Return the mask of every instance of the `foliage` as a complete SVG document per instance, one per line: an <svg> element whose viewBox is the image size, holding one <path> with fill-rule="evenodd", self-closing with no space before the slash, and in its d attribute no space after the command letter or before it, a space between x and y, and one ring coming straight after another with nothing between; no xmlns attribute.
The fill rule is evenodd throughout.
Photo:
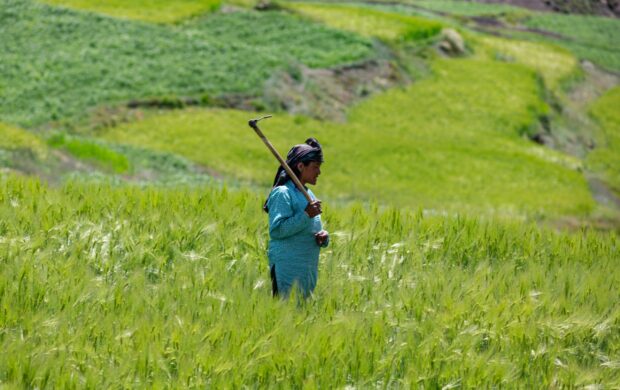
<svg viewBox="0 0 620 390"><path fill-rule="evenodd" d="M45 145L38 137L28 131L5 124L0 122L0 148L5 149L29 149L41 157L45 156L47 152Z"/></svg>
<svg viewBox="0 0 620 390"><path fill-rule="evenodd" d="M591 108L591 113L599 122L603 131L603 136L601 140L601 145L588 155L587 163L595 170L602 172L606 180L619 195L620 193L620 86L609 91L595 102Z"/></svg>
<svg viewBox="0 0 620 390"><path fill-rule="evenodd" d="M47 188L38 181L4 177L0 189L0 330L0 380L4 385L29 388L214 387L273 386L292 387L441 387L459 384L464 387L542 386L583 387L593 383L611 387L620 385L620 306L617 237L584 232L577 235L548 232L528 224L485 222L475 219L430 217L396 210L326 207L324 216L332 233L332 244L321 254L319 283L315 298L301 305L271 299L265 256L266 219L256 195L213 188L164 190L70 183L59 189Z"/></svg>
<svg viewBox="0 0 620 390"><path fill-rule="evenodd" d="M366 8L343 5L300 3L289 3L287 7L333 27L358 33L367 36L372 36L391 41L404 41L428 38L438 34L442 27L440 23L412 16L400 15Z"/></svg>
<svg viewBox="0 0 620 390"><path fill-rule="evenodd" d="M553 39L556 43L565 47L575 53L578 57L592 61L612 71L620 71L620 49L617 43L620 26L620 20L609 18L579 15L566 15L547 13L541 13L529 16L524 22L527 26L550 31L564 36L564 38Z"/></svg>
<svg viewBox="0 0 620 390"><path fill-rule="evenodd" d="M177 26L155 25L120 20L39 4L26 0L0 0L0 52L2 56L0 63L0 120L29 127L53 120L67 120L83 114L89 109L102 104L117 104L128 100L162 95L201 96L206 93L214 95L225 93L258 94L271 73L292 63L303 63L311 67L325 67L362 60L374 54L369 40L314 24L283 13L240 12L214 15Z"/></svg>
<svg viewBox="0 0 620 390"><path fill-rule="evenodd" d="M434 76L401 90L393 90L365 101L350 111L348 123L319 122L300 117L281 115L264 123L266 135L283 155L292 144L301 142L310 135L324 142L326 161L317 193L333 200L347 201L354 198L401 206L444 210L506 214L579 214L589 212L593 202L583 178L575 169L580 165L576 160L534 144L522 137L548 109L540 97L540 88L534 73L520 65L483 60L462 59L437 61L434 66ZM131 144L179 154L223 174L266 186L271 183L276 165L272 157L245 123L256 114L231 110L194 110L179 112L157 113L140 121L109 129L103 136L111 142Z"/></svg>
<svg viewBox="0 0 620 390"><path fill-rule="evenodd" d="M173 2L166 0L52 0L41 0L46 3L97 12L109 15L115 17L142 20L150 22L169 23L208 12L212 12L220 8L221 0L177 0Z"/></svg>
<svg viewBox="0 0 620 390"><path fill-rule="evenodd" d="M48 139L48 145L57 148L63 148L76 157L82 159L97 163L100 167L108 168L114 172L119 173L127 172L130 167L128 159L123 155L112 150L99 142L73 137L60 133L53 136Z"/></svg>

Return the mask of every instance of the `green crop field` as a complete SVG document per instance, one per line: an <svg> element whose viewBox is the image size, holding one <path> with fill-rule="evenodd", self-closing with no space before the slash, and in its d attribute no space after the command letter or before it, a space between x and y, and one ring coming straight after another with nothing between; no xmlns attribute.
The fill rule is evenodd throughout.
<svg viewBox="0 0 620 390"><path fill-rule="evenodd" d="M104 146L96 142L69 137L63 134L58 134L53 136L48 140L48 144L53 147L65 149L75 157L95 163L102 167L107 168L117 173L123 173L129 170L130 166L127 157Z"/></svg>
<svg viewBox="0 0 620 390"><path fill-rule="evenodd" d="M577 59L567 50L555 45L511 39L504 39L487 36L477 37L480 53L487 57L501 59L510 62L519 62L538 72L549 88L555 91L564 80L568 79L579 71Z"/></svg>
<svg viewBox="0 0 620 390"><path fill-rule="evenodd" d="M23 129L18 128L1 123L0 124L0 149L7 149L11 150L18 149L27 149L38 155L43 156L47 152L45 144L39 138Z"/></svg>
<svg viewBox="0 0 620 390"><path fill-rule="evenodd" d="M530 27L537 28L560 34L566 38L553 40L572 51L579 57L589 60L613 71L620 71L620 48L617 43L620 26L620 21L616 19L591 16L547 14L543 13L530 16L525 20L525 24Z"/></svg>
<svg viewBox="0 0 620 390"><path fill-rule="evenodd" d="M496 15L510 13L523 13L525 9L502 4L489 4L466 1L444 0L406 0L398 2L406 4L411 4L435 11L448 13L454 15L467 16Z"/></svg>
<svg viewBox="0 0 620 390"><path fill-rule="evenodd" d="M398 40L411 40L427 38L434 36L441 30L441 24L412 16L406 16L363 8L350 6L306 3L292 3L286 6L288 8L333 27L358 33L365 36L372 36L391 41Z"/></svg>
<svg viewBox="0 0 620 390"><path fill-rule="evenodd" d="M184 0L171 2L166 0L83 0L42 0L46 3L97 12L117 17L142 20L150 22L175 22L190 17L217 10L221 5L221 0Z"/></svg>
<svg viewBox="0 0 620 390"><path fill-rule="evenodd" d="M494 17L504 19L509 25L519 21L524 26L560 35L555 37L542 34L526 34L524 37L537 42L545 41L561 46L577 55L579 58L586 59L615 72L620 71L620 50L616 42L620 25L620 21L612 18L583 15L568 15L557 13L542 12L538 13L521 8L502 4L490 4L467 1L445 0L401 0L396 2L392 1L386 1L389 5L380 6L381 10L418 15L426 11L438 12L447 17L453 17L451 24L463 17ZM510 35L523 35L511 31ZM437 17L437 15L427 14L427 16Z"/></svg>
<svg viewBox="0 0 620 390"><path fill-rule="evenodd" d="M612 387L620 384L620 305L617 237L593 233L559 234L526 224L481 222L476 219L425 217L421 214L356 206L326 209L325 218L334 238L332 247L321 256L320 279L315 298L301 305L271 299L264 257L266 230L260 195L212 188L163 190L70 183L55 190L32 180L5 176L0 183L0 313L0 384L18 387L180 387L227 386L340 387L409 386L440 387L452 384L467 387L510 386L519 383L528 387L578 387L603 383Z"/></svg>
<svg viewBox="0 0 620 390"><path fill-rule="evenodd" d="M322 192L334 199L360 198L409 207L437 208L463 212L488 212L502 214L584 214L594 206L581 174L574 169L580 165L577 160L531 144L521 136L547 109L540 96L534 73L516 64L467 59L439 61L434 65L435 76L404 90L395 90L368 100L353 109L346 124L313 121L284 115L265 123L265 132L283 153L290 142L302 142L305 136L314 135L325 144L326 162L324 170L329 178L321 186ZM191 110L157 114L139 121L109 129L103 135L111 142L148 146L158 150L180 154L226 175L264 185L270 182L275 169L273 160L245 123L250 118L259 114L228 110Z"/></svg>
<svg viewBox="0 0 620 390"><path fill-rule="evenodd" d="M27 0L0 0L0 50L3 54L0 63L0 117L3 121L28 127L53 120L58 121L76 117L101 104L118 104L131 99L158 98L165 96L190 96L199 98L206 94L236 93L257 94L262 91L262 85L274 71L297 62L313 67L322 67L353 62L372 56L371 43L366 39L306 22L297 17L279 13L264 14L240 12L199 19L177 27L155 25L119 20L37 4Z"/></svg>
<svg viewBox="0 0 620 390"><path fill-rule="evenodd" d="M424 10L428 10L434 13L444 13L449 15L466 16L480 16L485 15L492 16L510 13L516 13L523 14L525 9L517 7L502 4L480 3L474 1L452 0L380 0L369 2L362 0L354 0L346 3L354 4L357 6L364 6L379 7L385 9L397 10L402 13L417 12L425 13ZM335 1L325 1L319 3L340 3Z"/></svg>
<svg viewBox="0 0 620 390"><path fill-rule="evenodd" d="M299 2L263 2L257 11L250 0L130 0L0 0L0 389L113 388L433 388L567 388L620 389L620 160L620 78L606 70L617 70L616 19L538 13L510 6L469 1ZM322 143L326 160L314 191L323 202L323 222L331 237L329 246L320 252L318 286L310 298L273 299L268 268L268 217L261 209L278 164L248 125L249 119L268 114L274 117L259 124L281 154L312 135ZM554 142L559 122L575 119L584 137L562 134L584 155L568 155ZM482 15L505 24L493 34L484 33L469 17ZM318 103L334 105L337 119L319 119ZM564 35L555 38L522 30L526 26ZM271 105L269 95L277 92L291 98ZM462 38L464 51L445 50ZM604 68L581 66L584 58Z"/></svg>

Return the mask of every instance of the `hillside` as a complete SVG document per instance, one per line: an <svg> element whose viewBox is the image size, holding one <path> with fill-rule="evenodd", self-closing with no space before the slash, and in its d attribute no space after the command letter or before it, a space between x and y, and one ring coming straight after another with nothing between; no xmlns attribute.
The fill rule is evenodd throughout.
<svg viewBox="0 0 620 390"><path fill-rule="evenodd" d="M620 3L615 0L553 0L486 0L485 2L489 3L508 4L527 8L542 11L550 11L562 13L588 14L595 15L620 17Z"/></svg>
<svg viewBox="0 0 620 390"><path fill-rule="evenodd" d="M175 388L180 387L395 388L617 388L620 384L620 284L618 236L620 227L620 49L616 43L620 22L593 9L570 9L571 14L522 7L525 1L497 2L402 0L336 2L225 0L196 1L0 0L0 351L0 388ZM312 135L322 142L325 158L318 184L311 189L323 200L323 221L332 241L319 257L319 283L312 299L273 300L266 258L268 240L267 217L261 208L278 164L247 124L250 118L273 114L259 125L281 154Z"/></svg>

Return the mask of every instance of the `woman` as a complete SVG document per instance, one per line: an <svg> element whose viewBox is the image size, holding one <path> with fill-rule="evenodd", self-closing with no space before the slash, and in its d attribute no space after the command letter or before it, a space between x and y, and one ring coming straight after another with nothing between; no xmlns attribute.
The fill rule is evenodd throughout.
<svg viewBox="0 0 620 390"><path fill-rule="evenodd" d="M308 297L316 287L318 272L318 261L320 248L328 246L329 240L328 232L322 229L321 216L321 203L310 190L306 188L313 201L309 203L282 167L278 168L272 190L263 207L269 215L269 229L270 237L268 255L274 296L288 297L293 286L297 286L304 297ZM305 143L294 146L287 155L287 163L304 187L308 184L315 185L321 172L320 168L323 161L322 147L316 139L310 137Z"/></svg>

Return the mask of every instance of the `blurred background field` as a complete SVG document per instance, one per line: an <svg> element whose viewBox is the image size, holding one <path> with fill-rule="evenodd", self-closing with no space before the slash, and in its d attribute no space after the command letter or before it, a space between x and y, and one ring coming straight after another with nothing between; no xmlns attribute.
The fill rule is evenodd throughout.
<svg viewBox="0 0 620 390"><path fill-rule="evenodd" d="M0 347L0 388L105 387L424 387L568 387L613 388L620 386L620 249L620 48L616 43L620 27L616 9L585 0L540 2L526 9L521 1L312 1L194 0L178 1L0 0ZM319 284L314 298L304 303L271 300L265 253L268 239L266 217L261 208L278 164L246 123L265 114L275 115L260 126L281 153L312 135L324 145L325 161L315 192L324 201L324 223L332 235L331 246L321 254Z"/></svg>

